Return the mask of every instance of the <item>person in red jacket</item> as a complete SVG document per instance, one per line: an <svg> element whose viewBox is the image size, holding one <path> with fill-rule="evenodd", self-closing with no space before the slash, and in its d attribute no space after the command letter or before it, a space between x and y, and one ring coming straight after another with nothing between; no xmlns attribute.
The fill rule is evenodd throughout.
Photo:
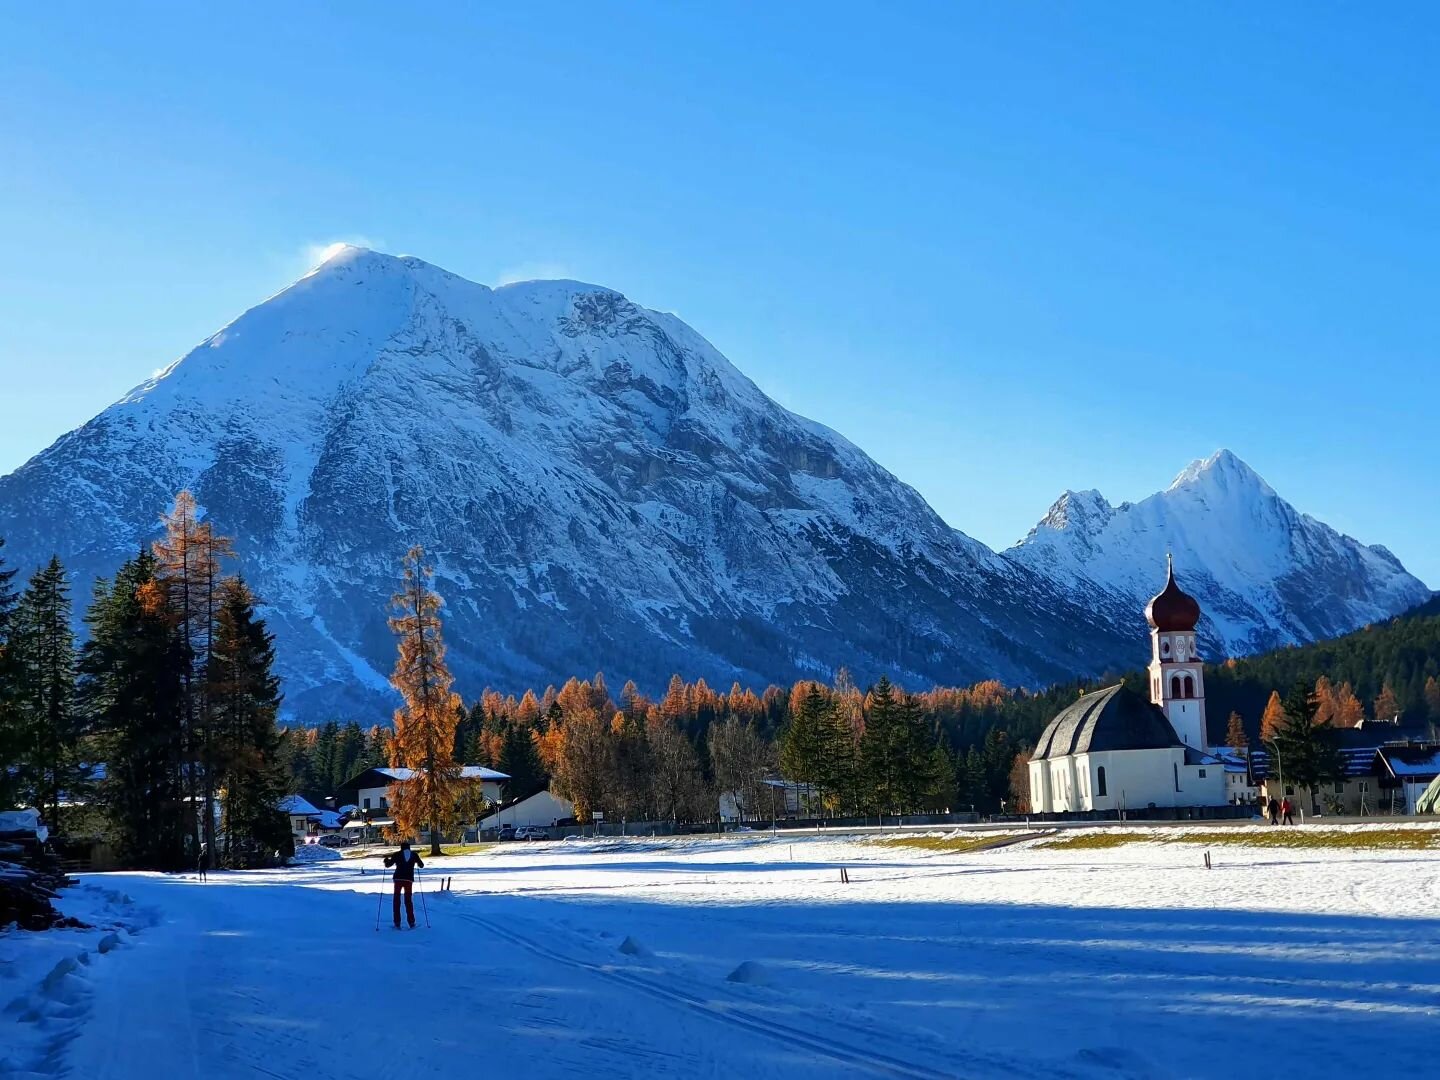
<svg viewBox="0 0 1440 1080"><path fill-rule="evenodd" d="M412 893L416 868L423 868L424 863L416 853L411 850L410 841L402 841L399 852L384 857L384 865L388 868L394 866L393 920L395 929L400 929L402 891L409 928L414 929L416 924Z"/></svg>
<svg viewBox="0 0 1440 1080"><path fill-rule="evenodd" d="M1282 825L1294 825L1293 814L1293 805L1290 798L1286 797L1282 802L1281 806L1282 818Z"/></svg>

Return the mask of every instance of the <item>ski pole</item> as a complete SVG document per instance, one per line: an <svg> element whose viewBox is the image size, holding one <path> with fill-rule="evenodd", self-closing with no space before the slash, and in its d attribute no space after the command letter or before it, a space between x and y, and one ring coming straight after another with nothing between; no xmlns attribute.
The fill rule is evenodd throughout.
<svg viewBox="0 0 1440 1080"><path fill-rule="evenodd" d="M375 930L378 932L380 928L380 918L383 905L383 901L385 893L383 882L383 871L382 874L382 885L377 897L377 909Z"/></svg>
<svg viewBox="0 0 1440 1080"><path fill-rule="evenodd" d="M428 907L426 903L422 885L419 874L417 871L416 878L416 885L422 901L422 912L423 912L427 929L432 928L428 916Z"/></svg>

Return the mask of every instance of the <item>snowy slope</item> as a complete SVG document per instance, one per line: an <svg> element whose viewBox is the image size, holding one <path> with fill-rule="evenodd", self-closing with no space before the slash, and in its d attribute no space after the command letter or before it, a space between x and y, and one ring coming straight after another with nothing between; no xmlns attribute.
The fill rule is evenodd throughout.
<svg viewBox="0 0 1440 1080"><path fill-rule="evenodd" d="M690 327L604 288L567 281L527 282L492 290L420 261L349 247L288 289L243 315L149 382L0 482L0 532L16 565L37 563L56 550L82 583L112 570L146 540L175 491L187 486L243 555L242 568L269 607L291 713L314 719L359 709L381 718L394 645L384 619L401 553L419 542L435 557L448 612L452 664L467 697L487 683L514 688L601 670L658 689L675 670L723 684L824 676L844 664L866 681L885 671L914 685L992 677L1031 684L1102 666L1134 649L1044 580L946 525L918 495L833 431L779 408Z"/></svg>
<svg viewBox="0 0 1440 1080"><path fill-rule="evenodd" d="M1087 604L1117 616L1140 611L1162 582L1166 551L1173 554L1180 584L1200 601L1204 615L1201 630L1213 650L1233 655L1336 636L1428 600L1431 591L1383 548L1367 546L1296 510L1232 452L1223 450L1182 470L1168 489L1136 503L1113 506L1096 491L1066 492L1025 539L1004 554L1015 562L1045 576Z"/></svg>
<svg viewBox="0 0 1440 1080"><path fill-rule="evenodd" d="M135 908L156 915L103 955L81 931L0 935L0 987L18 1006L0 1010L0 1060L19 1074L117 1080L158 1077L456 1078L490 1074L521 1077L735 1077L793 1080L839 1077L1136 1078L1236 1076L1236 1050L1207 1034L1242 1017L1262 1032L1265 1052L1301 1076L1364 1076L1381 1059L1399 1076L1430 1076L1440 1020L1434 972L1440 961L1440 851L1218 846L1207 870L1198 844L1178 842L1171 839L1110 850L1050 850L1027 844L974 854L948 854L796 834L579 844L503 845L488 853L433 861L421 875L420 906L431 928L398 933L374 923L388 920L385 874L373 857L362 877L354 860L286 870L212 874L204 886L183 875L117 874L87 879L133 896ZM67 974L41 982L62 949L81 959ZM62 898L64 908L90 918L82 886Z"/></svg>

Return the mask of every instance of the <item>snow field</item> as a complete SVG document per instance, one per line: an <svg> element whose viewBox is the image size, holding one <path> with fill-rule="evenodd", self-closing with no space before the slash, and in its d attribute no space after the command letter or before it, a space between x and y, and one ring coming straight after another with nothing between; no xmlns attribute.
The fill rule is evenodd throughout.
<svg viewBox="0 0 1440 1080"><path fill-rule="evenodd" d="M209 885L155 875L109 875L102 882L165 914L114 955L93 958L63 1031L47 1048L32 1039L32 1071L90 1077L303 1075L307 1077L471 1076L481 1060L487 1072L529 1076L917 1076L1228 1077L1258 1050L1314 1076L1347 1075L1383 1059L1401 1072L1423 1074L1440 1028L1440 851L1391 852L1214 847L1209 871L1200 845L1164 842L1158 830L1151 841L1105 850L1047 850L1034 841L962 856L875 844L868 838L738 836L496 846L485 853L433 861L420 878L434 930L390 931L388 885L376 859L335 861L280 871L213 875ZM47 973L33 963L15 983L34 987ZM0 957L10 960L18 935L0 936Z"/></svg>
<svg viewBox="0 0 1440 1080"><path fill-rule="evenodd" d="M65 891L63 911L89 924L90 929L58 929L38 934L9 929L0 933L0 1077L53 1076L61 1071L66 1048L87 1020L95 977L135 940L132 936L155 924L159 917L119 890L100 884L86 884Z"/></svg>

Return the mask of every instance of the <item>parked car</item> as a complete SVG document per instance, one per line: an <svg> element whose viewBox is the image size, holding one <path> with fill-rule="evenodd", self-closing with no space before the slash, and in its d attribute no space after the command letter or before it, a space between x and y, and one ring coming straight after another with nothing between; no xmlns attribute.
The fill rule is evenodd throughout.
<svg viewBox="0 0 1440 1080"><path fill-rule="evenodd" d="M549 834L546 828L538 826L524 826L515 831L515 840L549 840Z"/></svg>
<svg viewBox="0 0 1440 1080"><path fill-rule="evenodd" d="M353 840L343 834L336 833L321 835L316 841L317 844L329 848L339 848L352 845Z"/></svg>
<svg viewBox="0 0 1440 1080"><path fill-rule="evenodd" d="M514 826L510 824L506 824L501 826L499 830L498 839L502 841L516 840L516 831Z"/></svg>

